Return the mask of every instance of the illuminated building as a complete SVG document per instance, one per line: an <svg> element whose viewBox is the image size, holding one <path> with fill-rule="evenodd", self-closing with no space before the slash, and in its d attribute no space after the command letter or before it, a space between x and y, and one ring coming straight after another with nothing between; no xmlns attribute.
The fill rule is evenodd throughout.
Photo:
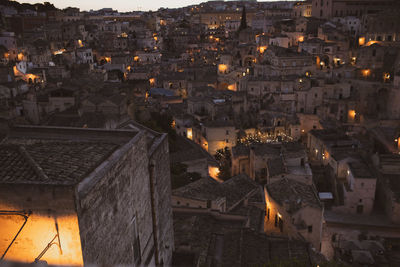
<svg viewBox="0 0 400 267"><path fill-rule="evenodd" d="M134 265L157 265L160 261L170 265L173 247L172 214L170 203L170 182L169 173L162 171L169 168L167 135L153 132L147 132L139 125L130 123L122 126L125 130L114 131L72 128L60 128L20 126L8 129L6 140L0 145L0 223L0 250L5 253L4 260L28 263L44 261L51 265L66 266L79 266L89 263L112 265L124 263ZM152 141L146 138L152 134Z"/></svg>
<svg viewBox="0 0 400 267"><path fill-rule="evenodd" d="M319 251L321 248L323 214L324 208L318 197L317 193L312 185L308 185L294 180L284 178L265 186L266 215L265 220L265 233L294 238L301 238L310 242L315 249Z"/></svg>

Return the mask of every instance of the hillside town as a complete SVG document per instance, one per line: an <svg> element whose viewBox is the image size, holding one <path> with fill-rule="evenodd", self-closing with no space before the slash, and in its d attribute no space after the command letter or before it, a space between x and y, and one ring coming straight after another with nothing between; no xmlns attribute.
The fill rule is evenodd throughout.
<svg viewBox="0 0 400 267"><path fill-rule="evenodd" d="M400 1L391 0L211 1L179 8L161 8L156 11L139 11L121 12L108 7L98 10L81 10L77 7L58 8L50 2L27 4L6 0L0 0L0 263L66 266L400 266Z"/></svg>

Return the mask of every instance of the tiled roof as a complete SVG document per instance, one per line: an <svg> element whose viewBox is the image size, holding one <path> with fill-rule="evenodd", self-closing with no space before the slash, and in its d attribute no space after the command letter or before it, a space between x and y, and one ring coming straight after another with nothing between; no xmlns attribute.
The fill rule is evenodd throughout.
<svg viewBox="0 0 400 267"><path fill-rule="evenodd" d="M321 257L311 250L306 242L298 240L290 240L286 238L281 238L271 237L253 230L243 227L243 222L238 220L226 220L218 219L211 215L174 213L175 248L182 253L184 249L190 248L190 252L196 255L195 265L198 263L206 265L206 260L212 261L215 265L222 266L245 266L278 265L289 262L294 266L296 263L303 266L311 266L316 265L321 261ZM193 265L193 262L187 262L187 266Z"/></svg>
<svg viewBox="0 0 400 267"><path fill-rule="evenodd" d="M6 136L0 144L0 183L17 184L36 184L59 185L74 185L78 183L93 171L105 161L118 149L129 142L138 133L133 131L119 130L107 131L109 130L103 130L59 127L48 127L14 126L6 135Z"/></svg>
<svg viewBox="0 0 400 267"><path fill-rule="evenodd" d="M58 184L69 185L77 183L109 156L118 146L114 144L100 143L72 142L38 142L27 145L0 145L0 183Z"/></svg>
<svg viewBox="0 0 400 267"><path fill-rule="evenodd" d="M206 178L200 179L192 183L177 189L173 190L173 195L178 196L189 198L205 200L215 200L219 198L226 198L226 205L228 210L245 197L245 196L259 188L259 185L252 180L244 174L240 174L222 183L220 183L215 180L211 178Z"/></svg>
<svg viewBox="0 0 400 267"><path fill-rule="evenodd" d="M16 145L0 145L0 181L5 183L14 182L16 177L23 177L27 181L35 181L39 178L33 167L29 162L27 158L24 156L20 147Z"/></svg>
<svg viewBox="0 0 400 267"><path fill-rule="evenodd" d="M269 195L278 203L283 206L287 206L286 208L289 213L293 213L306 206L318 208L321 208L321 204L318 197L316 192L312 186L290 179L285 178L267 185L267 190Z"/></svg>

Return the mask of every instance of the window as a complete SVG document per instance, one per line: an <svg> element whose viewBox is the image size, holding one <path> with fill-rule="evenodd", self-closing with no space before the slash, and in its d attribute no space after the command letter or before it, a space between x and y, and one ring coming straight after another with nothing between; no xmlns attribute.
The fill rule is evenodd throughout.
<svg viewBox="0 0 400 267"><path fill-rule="evenodd" d="M280 232L283 232L283 221L280 217L279 219L279 226Z"/></svg>
<svg viewBox="0 0 400 267"><path fill-rule="evenodd" d="M312 225L307 227L308 229L308 233L312 233L312 227L313 229Z"/></svg>

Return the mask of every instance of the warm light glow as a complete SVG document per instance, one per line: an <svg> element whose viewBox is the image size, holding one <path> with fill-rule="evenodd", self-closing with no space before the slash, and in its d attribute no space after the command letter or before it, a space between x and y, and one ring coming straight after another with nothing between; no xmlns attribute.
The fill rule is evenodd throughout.
<svg viewBox="0 0 400 267"><path fill-rule="evenodd" d="M336 56L333 60L335 64L336 64L340 63L341 59L340 58L336 58Z"/></svg>
<svg viewBox="0 0 400 267"><path fill-rule="evenodd" d="M374 44L378 44L381 42L379 41L368 41L366 45L366 46L370 46Z"/></svg>
<svg viewBox="0 0 400 267"><path fill-rule="evenodd" d="M266 51L267 47L268 46L260 46L259 48L258 46L258 51L262 54Z"/></svg>
<svg viewBox="0 0 400 267"><path fill-rule="evenodd" d="M277 214L279 218L282 218L282 215L278 212Z"/></svg>
<svg viewBox="0 0 400 267"><path fill-rule="evenodd" d="M209 176L215 179L219 178L218 177L218 173L219 175L220 171L218 167L210 166L208 168Z"/></svg>
<svg viewBox="0 0 400 267"><path fill-rule="evenodd" d="M358 41L359 45L361 46L365 44L365 37L360 37Z"/></svg>
<svg viewBox="0 0 400 267"><path fill-rule="evenodd" d="M227 71L228 67L228 66L224 64L220 64L219 63L218 68L219 73L225 73Z"/></svg>
<svg viewBox="0 0 400 267"><path fill-rule="evenodd" d="M138 56L134 56L134 61L137 62L139 61L139 57Z"/></svg>
<svg viewBox="0 0 400 267"><path fill-rule="evenodd" d="M391 76L390 77L390 73L384 73L383 76L384 81L386 82L386 81L390 80Z"/></svg>
<svg viewBox="0 0 400 267"><path fill-rule="evenodd" d="M237 91L236 84L232 84L228 85L227 89L231 91Z"/></svg>
<svg viewBox="0 0 400 267"><path fill-rule="evenodd" d="M24 57L23 53L19 53L17 57L18 61L22 61L24 58Z"/></svg>
<svg viewBox="0 0 400 267"><path fill-rule="evenodd" d="M7 53L4 53L4 58L8 59L9 57L9 53L5 52Z"/></svg>
<svg viewBox="0 0 400 267"><path fill-rule="evenodd" d="M369 69L366 69L362 70L362 76L365 77L365 78L370 76L371 72Z"/></svg>
<svg viewBox="0 0 400 267"><path fill-rule="evenodd" d="M349 110L348 113L350 119L354 120L356 115L356 111L354 110Z"/></svg>
<svg viewBox="0 0 400 267"><path fill-rule="evenodd" d="M300 36L298 39L299 42L303 42L304 40L304 36Z"/></svg>
<svg viewBox="0 0 400 267"><path fill-rule="evenodd" d="M53 52L54 55L58 55L62 54L67 50L63 49L58 50Z"/></svg>
<svg viewBox="0 0 400 267"><path fill-rule="evenodd" d="M111 57L104 57L104 60L108 63L112 62L111 61Z"/></svg>
<svg viewBox="0 0 400 267"><path fill-rule="evenodd" d="M150 86L154 86L155 84L155 78L150 78L149 80Z"/></svg>
<svg viewBox="0 0 400 267"><path fill-rule="evenodd" d="M174 130L176 126L176 123L174 119L171 124L171 126Z"/></svg>
<svg viewBox="0 0 400 267"><path fill-rule="evenodd" d="M13 245L6 255L4 260L28 263L32 263L53 239L57 235L56 222L58 226L61 248L59 248L58 243L51 246L46 253L42 256L41 260L46 261L48 265L71 266L82 266L83 262L80 239L78 220L76 214L66 215L49 216L48 214L40 214L34 211L29 217L26 224ZM13 216L0 216L0 236L2 237L0 241L0 251L3 252L9 244L24 222L24 218L20 216L11 215Z"/></svg>
<svg viewBox="0 0 400 267"><path fill-rule="evenodd" d="M187 131L187 138L191 140L193 140L193 133L192 128L188 128Z"/></svg>
<svg viewBox="0 0 400 267"><path fill-rule="evenodd" d="M78 43L79 47L83 47L83 43L82 40L78 40Z"/></svg>

